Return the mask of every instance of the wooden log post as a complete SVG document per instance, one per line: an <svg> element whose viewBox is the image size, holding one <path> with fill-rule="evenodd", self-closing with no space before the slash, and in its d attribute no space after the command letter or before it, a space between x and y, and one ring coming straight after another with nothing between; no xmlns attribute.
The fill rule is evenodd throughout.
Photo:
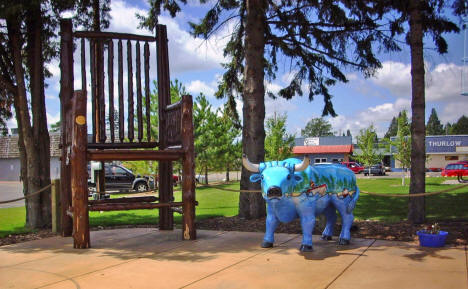
<svg viewBox="0 0 468 289"><path fill-rule="evenodd" d="M169 65L167 39L167 33L166 26L162 25L156 25L157 51L157 68L158 90L158 101L159 123L159 147L161 151L167 148L167 119L165 109L170 103L170 84ZM159 164L159 197L161 203L171 202L173 198L172 173L172 162L160 161ZM159 230L173 230L173 211L167 207L163 207L159 209Z"/></svg>
<svg viewBox="0 0 468 289"><path fill-rule="evenodd" d="M71 179L72 195L73 217L73 230L74 248L84 249L90 247L89 219L88 214L88 197L87 174L87 136L86 113L86 105L87 101L85 95L82 91L76 91L74 96L73 109L73 122L72 139L71 162Z"/></svg>
<svg viewBox="0 0 468 289"><path fill-rule="evenodd" d="M182 146L186 152L184 155L182 162L182 172L183 178L182 182L183 220L183 240L196 240L195 215L195 207L196 203L195 198L195 162L193 126L192 115L192 95L184 95L182 98Z"/></svg>
<svg viewBox="0 0 468 289"><path fill-rule="evenodd" d="M62 232L61 223L61 215L60 194L60 179L56 179L52 180L51 194L52 222L52 232L56 233L61 232Z"/></svg>
<svg viewBox="0 0 468 289"><path fill-rule="evenodd" d="M60 183L61 220L61 235L65 237L72 235L72 219L67 215L67 211L71 205L72 201L71 197L70 168L69 158L70 142L69 144L71 127L68 121L71 110L71 103L73 95L73 47L72 24L71 19L63 19L60 23L61 32L60 55L60 69L61 73L60 86L61 129L61 162Z"/></svg>

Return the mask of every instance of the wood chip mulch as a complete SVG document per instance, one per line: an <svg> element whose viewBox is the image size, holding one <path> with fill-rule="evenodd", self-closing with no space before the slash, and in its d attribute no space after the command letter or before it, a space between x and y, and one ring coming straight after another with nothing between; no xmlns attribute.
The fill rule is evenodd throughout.
<svg viewBox="0 0 468 289"><path fill-rule="evenodd" d="M357 238L362 238L399 241L417 241L416 231L426 228L430 223L417 225L406 222L388 223L376 221L355 221L351 231L352 237ZM265 218L252 220L248 220L235 217L219 217L201 220L196 223L197 229L207 230L230 231L264 232L265 224ZM462 245L468 245L468 220L450 220L438 222L442 230L449 232L446 242L447 244ZM40 230L33 233L10 235L0 239L0 246L18 243L52 237L58 235L48 230ZM280 224L275 232L279 233L301 234L301 229L299 219L287 224ZM320 234L324 226L323 222L319 219L316 224L314 234ZM127 227L141 227L143 226L121 226L117 227L104 227L92 228L92 230L97 230ZM341 229L341 225L337 224L335 228L335 235L338 235ZM156 227L152 225L143 225L144 227Z"/></svg>
<svg viewBox="0 0 468 289"><path fill-rule="evenodd" d="M416 232L432 224L431 223L414 225L408 222L387 223L376 221L355 221L351 230L352 237L357 238L363 238L402 241L417 241L418 239ZM240 219L239 217L219 217L197 221L197 228L211 230L239 231L260 232L264 232L265 224L265 219L251 220ZM468 245L468 220L452 220L448 221L440 221L438 222L442 230L449 232L446 242L447 244L464 245ZM301 228L299 220L296 220L287 224L280 224L275 232L282 233L297 234L301 234ZM318 221L313 234L320 234L323 230L324 226L323 222ZM342 226L338 223L335 227L335 235L338 236Z"/></svg>

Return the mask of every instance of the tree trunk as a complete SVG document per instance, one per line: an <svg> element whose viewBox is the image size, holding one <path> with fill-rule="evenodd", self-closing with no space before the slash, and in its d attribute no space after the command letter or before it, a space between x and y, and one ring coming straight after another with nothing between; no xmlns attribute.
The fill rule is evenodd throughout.
<svg viewBox="0 0 468 289"><path fill-rule="evenodd" d="M411 145L411 160L410 183L410 194L422 193L425 192L425 99L425 91L423 47L423 38L421 10L419 8L419 0L410 0L410 30L411 64L412 86L412 100ZM415 223L423 223L425 220L425 197L414 197L409 199L409 204L408 221Z"/></svg>
<svg viewBox="0 0 468 289"><path fill-rule="evenodd" d="M31 126L26 92L25 75L22 64L21 46L21 33L20 28L19 15L12 15L7 21L7 27L10 46L12 53L12 58L17 86L17 92L14 98L14 106L19 129L19 139L24 142L18 146L24 148L24 152L20 155L24 157L26 161L22 160L22 164L26 164L26 169L22 169L22 173L26 173L26 177L23 180L27 187L26 196L31 193L41 189L40 170L41 170L39 153L36 149L33 136L33 130ZM26 205L27 215L26 217L27 221L26 225L32 228L39 228L44 225L42 217L41 202L41 195L35 195L27 199Z"/></svg>
<svg viewBox="0 0 468 289"><path fill-rule="evenodd" d="M208 185L208 166L206 166L205 169L205 184Z"/></svg>
<svg viewBox="0 0 468 289"><path fill-rule="evenodd" d="M35 150L38 155L39 162L34 164L40 168L38 177L40 182L40 188L44 187L50 184L50 141L47 126L47 119L45 102L44 83L44 62L42 54L43 47L41 36L41 30L43 26L40 4L36 3L28 11L26 15L26 24L28 44L27 46L28 56L27 61L30 77L30 86L33 134ZM40 193L41 219L42 227L51 227L51 198L50 189Z"/></svg>
<svg viewBox="0 0 468 289"><path fill-rule="evenodd" d="M225 181L228 182L230 181L229 174L229 164L227 164L226 171Z"/></svg>
<svg viewBox="0 0 468 289"><path fill-rule="evenodd" d="M243 88L243 128L242 135L243 139L242 146L243 153L248 157L251 162L258 163L264 161L264 144L265 138L264 121L265 115L264 92L264 60L265 38L265 9L266 3L262 0L247 0L246 16L245 55L244 85ZM240 193L239 202L239 217L249 219L260 218L266 215L265 201L263 199L261 194L249 193ZM241 189L257 190L261 188L258 183L252 184L249 179L251 173L242 167L241 184Z"/></svg>

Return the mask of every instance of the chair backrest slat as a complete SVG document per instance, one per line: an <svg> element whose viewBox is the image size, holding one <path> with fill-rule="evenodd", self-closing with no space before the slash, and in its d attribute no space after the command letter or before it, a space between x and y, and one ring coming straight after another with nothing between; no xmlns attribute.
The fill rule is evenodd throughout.
<svg viewBox="0 0 468 289"><path fill-rule="evenodd" d="M157 24L156 31L157 37L108 32L92 32L80 31L74 32L72 36L79 39L77 43L80 47L81 88L84 94L90 89L91 117L90 133L92 137L89 141L90 147L99 148L145 148L158 146L162 149L172 146L181 144L181 119L182 115L180 103L171 105L170 92L170 83L167 36L166 26ZM152 106L150 68L150 42L156 42L158 108L159 128L157 136L152 135L151 117L154 117L151 111ZM90 73L90 80L87 84L87 73ZM115 72L117 79L117 83L113 82Z"/></svg>

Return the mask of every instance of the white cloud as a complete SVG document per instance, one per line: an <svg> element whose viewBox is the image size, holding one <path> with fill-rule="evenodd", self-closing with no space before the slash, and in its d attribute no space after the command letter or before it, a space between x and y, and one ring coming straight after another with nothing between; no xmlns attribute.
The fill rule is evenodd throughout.
<svg viewBox="0 0 468 289"><path fill-rule="evenodd" d="M461 78L462 66L458 66L452 63L447 64L443 63L438 65L431 71L427 73L426 78L426 101L451 101L451 99L460 95L462 89L461 84Z"/></svg>
<svg viewBox="0 0 468 289"><path fill-rule="evenodd" d="M198 80L193 80L195 81L191 81L187 86L187 91L193 95L196 96L200 93L202 93L209 97L213 97L216 90L209 85L202 81Z"/></svg>
<svg viewBox="0 0 468 289"><path fill-rule="evenodd" d="M265 101L265 111L266 115L265 118L272 117L275 112L278 113L282 114L287 113L288 115L292 114L297 110L297 106L291 101L283 98L272 99L266 96Z"/></svg>
<svg viewBox="0 0 468 289"><path fill-rule="evenodd" d="M372 82L379 86L387 89L393 94L400 97L411 97L411 65L398 62L387 61L382 64L382 69L378 70L375 77L371 78Z"/></svg>
<svg viewBox="0 0 468 289"><path fill-rule="evenodd" d="M51 125L54 124L60 120L60 112L59 112L54 115L52 115L48 113L46 113L48 126L50 128Z"/></svg>
<svg viewBox="0 0 468 289"><path fill-rule="evenodd" d="M408 111L409 116L411 115L410 106L410 100L403 98L399 98L393 103L386 103L367 108L359 112L353 116L340 115L334 118L328 118L329 122L332 124L333 130L339 133L345 132L349 129L353 136L357 136L360 130L368 127L373 124L379 137L382 137L388 129L390 122L393 117L397 116L399 112L405 109Z"/></svg>
<svg viewBox="0 0 468 289"><path fill-rule="evenodd" d="M225 36L229 35L233 25L227 25L209 40L205 41L202 39L193 37L179 25L175 19L165 16L160 16L158 22L167 26L168 45L169 45L170 68L173 73L192 71L198 71L221 68L220 63L226 62L222 51L229 39ZM122 1L113 1L110 14L112 18L108 31L116 31L126 33L131 33L149 35L154 35L146 30L137 29L139 21L134 14L138 13L142 15L146 15L147 11L130 5ZM154 56L154 48L151 52Z"/></svg>
<svg viewBox="0 0 468 289"><path fill-rule="evenodd" d="M278 92L283 88L282 86L278 84L265 81L264 84L266 93L267 92L273 93L276 96L278 96Z"/></svg>

